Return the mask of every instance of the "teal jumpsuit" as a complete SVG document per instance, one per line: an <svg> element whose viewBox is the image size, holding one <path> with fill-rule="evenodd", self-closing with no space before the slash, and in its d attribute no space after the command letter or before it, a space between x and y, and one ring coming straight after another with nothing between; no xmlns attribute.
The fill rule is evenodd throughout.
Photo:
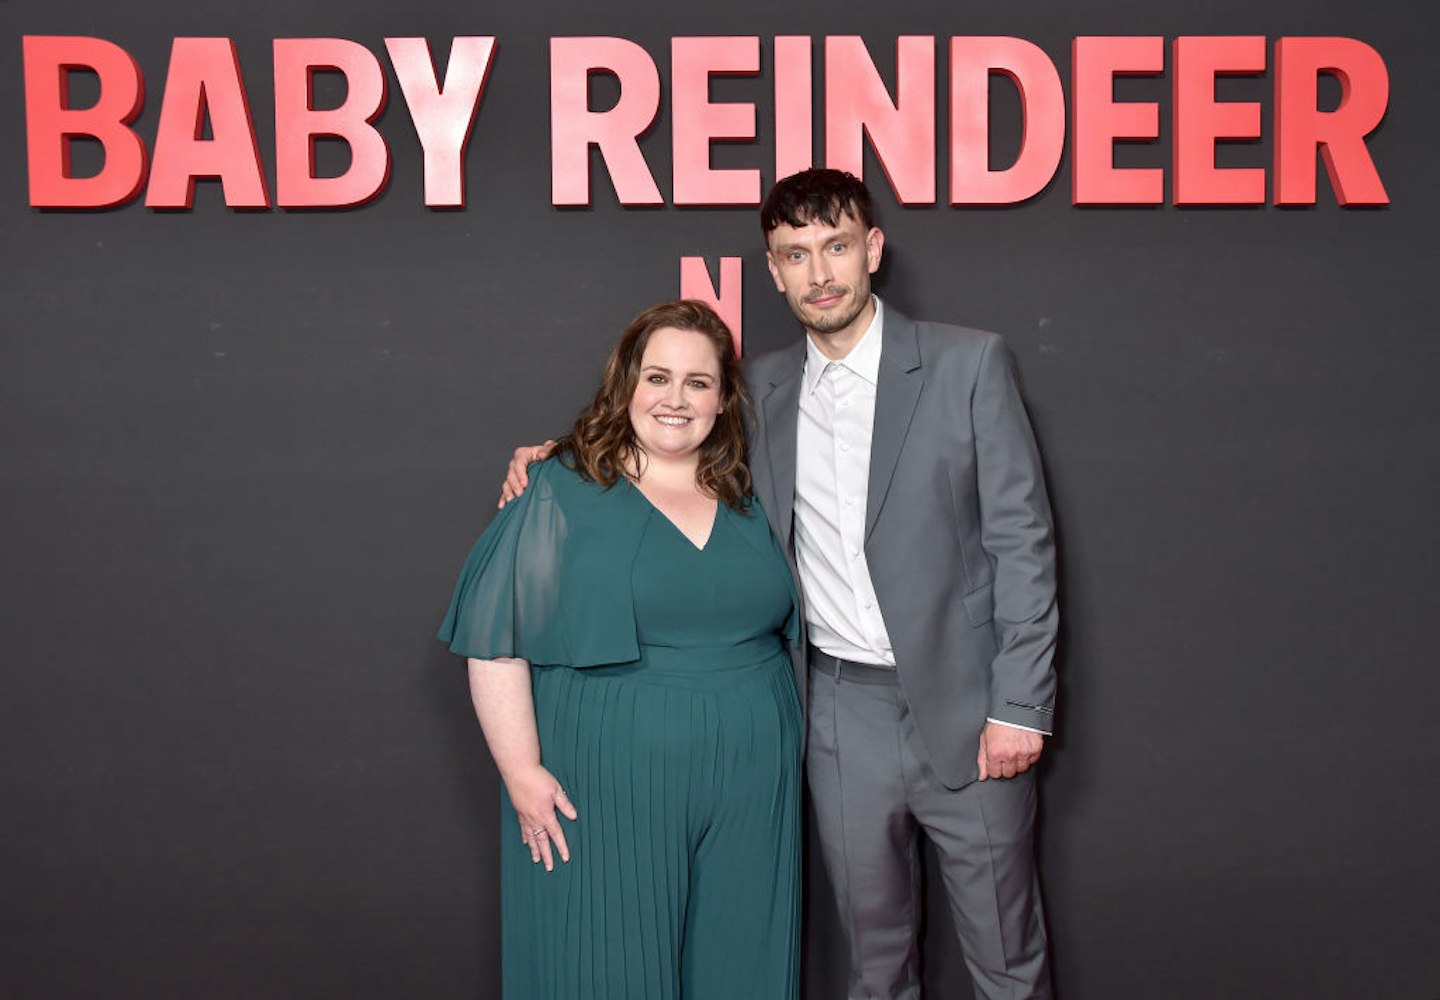
<svg viewBox="0 0 1440 1000"><path fill-rule="evenodd" d="M756 502L744 514L719 505L709 541L699 550L627 481L605 490L553 460L533 469L531 488L497 517L470 554L440 635L456 653L483 659L509 655L530 660L542 760L576 804L578 821L562 820L572 859L549 873L532 861L507 798L501 808L502 940L504 995L509 1000L736 1000L791 1000L798 996L801 715L784 638L796 636L796 601L788 567Z"/></svg>

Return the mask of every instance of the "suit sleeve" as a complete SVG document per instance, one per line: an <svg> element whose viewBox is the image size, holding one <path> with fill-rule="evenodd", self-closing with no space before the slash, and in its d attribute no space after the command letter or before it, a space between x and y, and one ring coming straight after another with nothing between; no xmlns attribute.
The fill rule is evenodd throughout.
<svg viewBox="0 0 1440 1000"><path fill-rule="evenodd" d="M981 522L981 542L994 568L994 624L999 649L991 667L989 719L1049 733L1053 732L1056 682L1053 667L1058 621L1053 523L1037 447L1019 390L1013 360L1000 337L991 337L982 350L972 404Z"/></svg>

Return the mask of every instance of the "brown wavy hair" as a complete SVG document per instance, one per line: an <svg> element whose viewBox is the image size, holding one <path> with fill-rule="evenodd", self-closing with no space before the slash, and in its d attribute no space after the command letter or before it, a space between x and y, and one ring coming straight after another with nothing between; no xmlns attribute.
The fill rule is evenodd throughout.
<svg viewBox="0 0 1440 1000"><path fill-rule="evenodd" d="M711 431L700 446L696 480L702 491L738 511L745 511L752 488L745 447L750 407L730 329L709 306L697 300L676 300L649 307L631 322L608 357L596 395L574 422L571 432L557 442L553 454L584 477L611 487L630 471L639 471L644 458L629 418L629 407L638 383L645 349L653 332L666 327L700 333L709 339L719 360L721 409Z"/></svg>

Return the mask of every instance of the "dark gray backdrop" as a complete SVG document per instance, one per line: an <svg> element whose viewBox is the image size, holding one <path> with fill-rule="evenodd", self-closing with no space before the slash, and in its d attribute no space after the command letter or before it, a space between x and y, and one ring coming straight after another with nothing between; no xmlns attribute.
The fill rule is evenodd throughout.
<svg viewBox="0 0 1440 1000"><path fill-rule="evenodd" d="M1216 0L1203 7L1132 2L793 4L732 0L710 13L639 1L572 10L440 0L255 4L8 0L0 5L0 132L10 143L0 179L0 473L3 483L0 715L0 975L6 995L34 997L497 996L496 779L469 709L462 667L430 638L467 545L486 522L509 448L562 430L591 387L611 338L641 306L675 294L680 254L744 254L748 348L780 345L798 334L766 280L752 209L622 211L602 179L592 211L549 207L548 36L616 34L642 42L667 74L670 35L759 34L800 34L820 35L861 33L888 74L896 34L1012 34L1038 42L1066 75L1076 34L1344 34L1376 46L1392 73L1390 115L1369 144L1394 203L1384 210L1340 210L1324 180L1315 209L1076 209L1069 204L1069 156L1049 190L1027 205L997 210L899 209L870 161L888 238L880 291L908 313L1004 331L1017 355L1051 479L1063 556L1062 731L1046 751L1042 849L1058 980L1066 999L1440 997L1434 744L1437 454L1436 223L1434 8L1396 0L1325 4ZM153 136L172 37L221 34L236 39L273 191L272 38L347 36L382 56L385 35L427 35L443 60L453 34L497 34L500 44L467 159L469 205L461 212L424 209L418 145L396 85L381 125L396 158L389 193L356 211L234 213L202 182L193 212L36 212L26 206L20 37L25 34L98 34L134 53L148 79L141 134ZM837 997L841 959L823 884L811 879L807 995ZM932 904L927 975L937 998L967 995L944 917ZM1169 79L1122 81L1122 96L1162 102L1163 141L1119 151L1124 165L1168 165ZM756 101L767 134L770 77L717 82L717 99ZM663 112L644 148L668 191L669 117ZM717 150L717 165L765 166L771 145ZM1221 154L1232 165L1268 164L1269 139ZM1221 94L1266 104L1267 82L1225 82ZM1014 103L1001 99L1000 142L1015 142Z"/></svg>

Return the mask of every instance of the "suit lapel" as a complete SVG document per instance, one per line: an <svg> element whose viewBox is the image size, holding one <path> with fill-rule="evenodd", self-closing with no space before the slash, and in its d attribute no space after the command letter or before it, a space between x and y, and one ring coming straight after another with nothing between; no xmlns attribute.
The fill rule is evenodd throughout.
<svg viewBox="0 0 1440 1000"><path fill-rule="evenodd" d="M881 360L879 371L868 484L865 534L867 539L872 532L884 501L923 386L923 379L915 323L886 305Z"/></svg>
<svg viewBox="0 0 1440 1000"><path fill-rule="evenodd" d="M793 512L796 475L798 408L804 357L804 342L784 352L785 365L764 390L763 398L759 402L763 418L761 426L763 459L768 463L771 483L771 495L763 498L779 537L783 539L788 549L793 537Z"/></svg>

